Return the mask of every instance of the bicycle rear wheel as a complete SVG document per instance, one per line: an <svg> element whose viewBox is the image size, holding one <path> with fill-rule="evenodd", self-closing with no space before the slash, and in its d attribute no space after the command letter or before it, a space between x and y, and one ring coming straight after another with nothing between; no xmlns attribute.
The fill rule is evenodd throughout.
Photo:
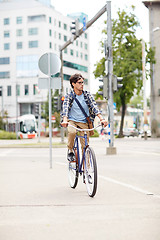
<svg viewBox="0 0 160 240"><path fill-rule="evenodd" d="M85 152L84 170L84 174L86 186L88 194L90 197L94 197L96 193L97 189L97 167L95 154L92 148L88 147Z"/></svg>
<svg viewBox="0 0 160 240"><path fill-rule="evenodd" d="M78 150L74 149L75 159L74 161L68 161L68 173L69 183L71 188L76 188L78 181L78 164L77 155L77 151Z"/></svg>

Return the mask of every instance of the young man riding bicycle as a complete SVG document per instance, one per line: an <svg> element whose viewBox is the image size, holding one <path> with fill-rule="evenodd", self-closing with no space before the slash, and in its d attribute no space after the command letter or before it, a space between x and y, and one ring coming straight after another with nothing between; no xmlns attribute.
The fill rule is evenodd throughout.
<svg viewBox="0 0 160 240"><path fill-rule="evenodd" d="M84 79L81 74L75 74L70 77L70 83L73 90L70 91L65 97L65 99L63 105L63 110L62 114L63 118L63 122L61 123L62 127L66 127L68 126L68 160L71 161L74 159L73 146L76 133L76 130L68 125L68 124L78 127L82 129L88 129L89 127L88 128L87 115L93 123L95 117L98 116L102 125L105 127L107 126L107 122L103 117L100 112L94 99L90 92L86 91L83 90L84 83ZM81 143L82 150L83 152L84 144L84 139L82 138L80 139ZM87 140L89 143L89 132L87 132ZM79 133L83 135L82 131Z"/></svg>

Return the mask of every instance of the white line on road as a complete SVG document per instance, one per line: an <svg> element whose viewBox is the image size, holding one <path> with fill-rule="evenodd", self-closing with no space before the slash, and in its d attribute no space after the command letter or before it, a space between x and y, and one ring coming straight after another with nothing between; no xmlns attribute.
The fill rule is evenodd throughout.
<svg viewBox="0 0 160 240"><path fill-rule="evenodd" d="M160 153L156 152L158 153L154 152L149 152L145 151L147 152L139 151L135 151L125 150L125 152L130 152L131 154L131 152L135 154L139 153L142 154L151 155L160 156Z"/></svg>
<svg viewBox="0 0 160 240"><path fill-rule="evenodd" d="M123 182L118 181L114 179L110 178L100 175L99 174L99 178L100 178L109 182L110 182L120 185L124 187L126 187L135 191L148 195L152 195L154 194L150 192L134 186L129 184L127 184Z"/></svg>
<svg viewBox="0 0 160 240"><path fill-rule="evenodd" d="M98 175L99 178L112 183L117 184L130 189L134 190L134 191L142 193L146 195L151 195L152 197L152 195L157 198L160 198L160 197L159 195L155 195L154 193L148 191L134 186L129 184L127 184L123 182L118 181L112 178L110 178L100 175ZM68 164L64 163L61 163L56 161L55 163L59 165L67 166L66 165Z"/></svg>

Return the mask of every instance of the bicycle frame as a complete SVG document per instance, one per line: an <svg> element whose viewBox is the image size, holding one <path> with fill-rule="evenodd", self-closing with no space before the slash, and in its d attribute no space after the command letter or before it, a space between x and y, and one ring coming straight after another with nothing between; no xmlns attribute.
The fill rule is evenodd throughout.
<svg viewBox="0 0 160 240"><path fill-rule="evenodd" d="M87 135L85 131L84 136L78 136L76 133L76 135L74 143L74 148L77 149L78 166L78 171L81 175L83 172L82 167L83 163L85 160L85 150L88 145L87 139ZM84 138L85 140L85 145L83 149L83 154L81 160L80 157L79 143L78 139L80 138Z"/></svg>
<svg viewBox="0 0 160 240"><path fill-rule="evenodd" d="M83 162L84 164L85 162L85 151L88 145L87 139L87 135L86 132L89 131L93 130L101 126L102 125L99 125L91 129L80 129L71 125L68 125L74 128L78 131L82 131L84 132L84 136L78 136L76 132L76 134L74 142L74 146L73 148L77 149L78 165L78 171L81 175L84 171L82 169ZM79 145L78 138L84 138L85 140L85 145L83 151L84 149L83 153L82 158L80 161L80 156ZM76 170L75 168L74 170Z"/></svg>

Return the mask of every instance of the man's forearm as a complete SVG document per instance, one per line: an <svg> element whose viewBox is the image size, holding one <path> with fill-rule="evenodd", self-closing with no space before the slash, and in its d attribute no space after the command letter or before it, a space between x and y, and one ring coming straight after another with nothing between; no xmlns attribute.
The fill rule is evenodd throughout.
<svg viewBox="0 0 160 240"><path fill-rule="evenodd" d="M63 118L63 122L67 122L68 120L68 119L65 115Z"/></svg>

